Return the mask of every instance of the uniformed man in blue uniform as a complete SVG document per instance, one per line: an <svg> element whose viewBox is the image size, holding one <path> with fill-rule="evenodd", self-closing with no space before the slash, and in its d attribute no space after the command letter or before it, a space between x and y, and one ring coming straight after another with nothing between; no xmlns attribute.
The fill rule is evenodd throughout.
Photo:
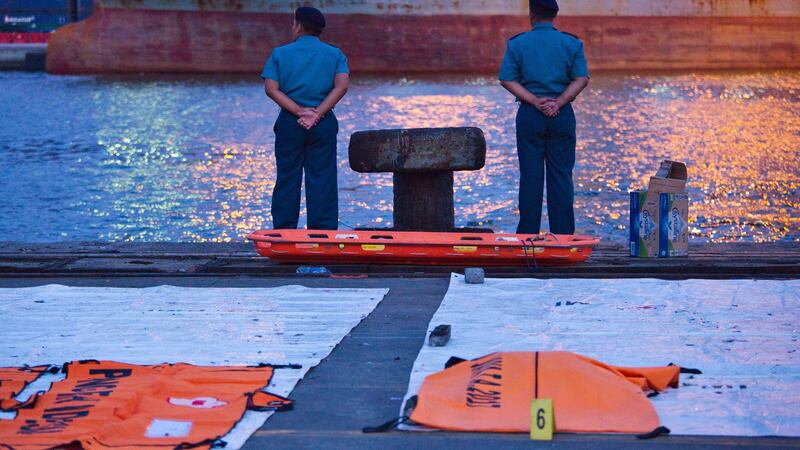
<svg viewBox="0 0 800 450"><path fill-rule="evenodd" d="M589 75L582 41L574 36L557 30L552 23L558 12L557 0L530 0L530 17L533 29L509 39L499 74L500 83L517 98L520 104L516 119L517 147L521 173L519 196L520 221L516 233L540 233L544 183L546 177L547 185L547 205L551 232L558 234L574 234L575 224L573 207L574 193L572 174L575 161L576 137L576 123L571 103L588 84Z"/></svg>
<svg viewBox="0 0 800 450"><path fill-rule="evenodd" d="M338 225L337 148L338 123L332 109L345 94L349 85L349 72L346 55L338 48L320 41L319 37L326 25L324 16L318 9L300 6L295 12L292 30L294 42L274 49L262 72L266 94L280 106L281 110L274 126L277 178L272 197L273 229L294 229L298 226L302 177L305 173L307 223L308 229L336 229Z"/></svg>

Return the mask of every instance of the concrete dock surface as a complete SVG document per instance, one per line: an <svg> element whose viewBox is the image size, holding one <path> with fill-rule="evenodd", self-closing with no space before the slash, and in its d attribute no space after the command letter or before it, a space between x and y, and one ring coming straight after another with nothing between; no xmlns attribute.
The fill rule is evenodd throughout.
<svg viewBox="0 0 800 450"><path fill-rule="evenodd" d="M439 306L447 290L450 271L463 272L463 267L328 265L334 276L295 275L296 265L278 265L256 255L250 244L75 243L31 244L0 242L0 288L61 284L75 286L140 287L167 285L199 287L271 287L292 284L314 287L390 288L389 294L332 352L297 385L290 397L296 401L294 410L272 416L247 442L245 449L278 448L307 449L398 449L421 448L464 449L493 447L506 448L632 449L645 448L800 448L800 438L766 437L695 436L670 435L643 442L630 435L557 434L553 442L531 442L525 434L489 434L442 432L392 432L377 434L362 434L362 427L375 426L396 417L408 385L410 371L424 339L430 319ZM487 268L487 276L530 277L652 277L676 279L684 278L800 278L800 246L793 243L769 244L709 244L691 247L691 258L646 260L627 257L625 246L602 245L587 263L573 267L505 268Z"/></svg>
<svg viewBox="0 0 800 450"><path fill-rule="evenodd" d="M199 287L270 287L293 284L315 287L362 288L389 288L390 292L372 313L344 338L328 357L302 379L289 397L296 401L294 410L272 416L247 442L245 449L280 448L303 449L398 449L431 448L452 449L507 448L622 449L655 448L702 448L717 449L740 448L800 448L800 438L760 437L692 436L669 435L643 442L630 435L557 434L552 442L531 442L525 434L496 434L437 432L391 432L379 434L362 434L362 427L377 425L397 416L413 363L424 340L428 324L448 288L449 280L444 277L338 279L303 277L235 277L183 276L113 277L58 276L54 277L5 277L0 280L1 288L34 286L57 283L72 286L139 287L167 285Z"/></svg>

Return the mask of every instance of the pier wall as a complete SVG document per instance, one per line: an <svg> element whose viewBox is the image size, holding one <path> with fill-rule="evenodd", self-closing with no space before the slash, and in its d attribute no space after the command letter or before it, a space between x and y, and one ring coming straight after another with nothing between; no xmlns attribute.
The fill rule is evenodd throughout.
<svg viewBox="0 0 800 450"><path fill-rule="evenodd" d="M633 0L561 0L562 13L555 24L561 29L577 35L585 42L591 70L708 69L755 69L800 68L800 0L685 0L663 1ZM143 72L259 72L272 48L289 42L292 2L280 0L103 0L89 19L60 28L49 41L47 67L52 73ZM322 38L344 49L354 72L392 73L403 74L432 72L493 73L498 69L507 38L528 30L527 1L463 0L459 2L424 0L392 2L320 0L322 10L326 12L328 27Z"/></svg>

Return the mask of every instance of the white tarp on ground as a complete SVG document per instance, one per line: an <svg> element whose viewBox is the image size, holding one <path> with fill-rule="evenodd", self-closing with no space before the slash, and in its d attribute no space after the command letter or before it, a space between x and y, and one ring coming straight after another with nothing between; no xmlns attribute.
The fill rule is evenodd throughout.
<svg viewBox="0 0 800 450"><path fill-rule="evenodd" d="M428 333L438 324L452 324L451 342L444 347L423 346L414 364L406 398L416 394L425 376L443 369L448 357L455 356L470 359L498 351L567 350L619 366L656 366L671 363L702 370L703 375L681 375L681 386L652 399L662 423L677 434L758 436L763 435L800 436L800 281L734 280L702 280L668 281L652 279L599 280L595 279L488 279L481 285L465 284L463 276L453 274L446 297L429 324Z"/></svg>
<svg viewBox="0 0 800 450"><path fill-rule="evenodd" d="M385 289L328 289L287 286L272 288L191 288L168 286L145 288L70 287L57 285L28 288L0 289L0 366L55 364L81 359L104 359L136 364L150 364L183 362L199 365L301 364L301 369L277 369L268 390L286 397L305 373L329 354L345 335L373 310L389 290ZM238 449L250 435L261 426L271 413L248 411L243 421L225 439L229 448Z"/></svg>

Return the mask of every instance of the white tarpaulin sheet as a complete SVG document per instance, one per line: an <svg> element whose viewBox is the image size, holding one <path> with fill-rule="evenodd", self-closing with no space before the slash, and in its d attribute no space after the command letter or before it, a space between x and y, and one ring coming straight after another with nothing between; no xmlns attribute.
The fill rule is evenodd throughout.
<svg viewBox="0 0 800 450"><path fill-rule="evenodd" d="M429 324L429 332L438 324L452 324L451 340L446 347L432 347L424 344L414 364L406 398L416 394L425 376L440 371L450 356L470 359L499 351L567 350L618 366L656 366L671 363L702 370L702 375L681 375L681 385L652 399L662 423L677 434L758 436L763 435L800 436L800 281L744 280L702 280L668 281L652 279L599 280L595 279L487 279L483 285L465 284L463 276L453 274L446 297Z"/></svg>
<svg viewBox="0 0 800 450"><path fill-rule="evenodd" d="M327 289L287 286L272 288L191 288L168 286L138 289L131 288L79 287L49 285L30 288L0 289L0 315L4 324L0 328L0 366L55 364L81 359L113 360L135 364L150 364L183 362L198 365L300 364L302 369L277 369L268 390L278 395L287 396L305 373L329 354L345 335L373 310L389 290L385 289ZM271 413L248 411L244 418L224 440L228 442L227 448L239 448L250 435L261 426Z"/></svg>

